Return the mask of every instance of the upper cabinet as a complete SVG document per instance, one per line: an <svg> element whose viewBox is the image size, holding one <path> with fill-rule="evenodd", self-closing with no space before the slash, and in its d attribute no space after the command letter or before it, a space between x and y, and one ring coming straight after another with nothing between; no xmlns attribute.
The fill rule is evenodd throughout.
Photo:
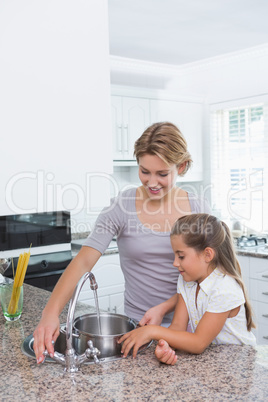
<svg viewBox="0 0 268 402"><path fill-rule="evenodd" d="M156 122L167 121L175 124L181 131L187 142L189 151L193 160L193 166L184 177L180 177L178 181L189 182L203 180L203 143L202 139L203 119L203 103L192 101L177 100L167 95L161 98L158 94L146 94L142 92L140 96L131 96L125 95L126 91L122 96L118 92L112 95L112 120L113 142L113 154L114 166L136 166L136 161L133 155L135 142L148 126ZM131 94L131 89L128 93Z"/></svg>
<svg viewBox="0 0 268 402"><path fill-rule="evenodd" d="M150 106L149 99L147 99L132 97L112 96L112 120L113 142L113 157L114 161L136 161L133 155L134 149L134 144L136 140L150 123Z"/></svg>
<svg viewBox="0 0 268 402"><path fill-rule="evenodd" d="M150 102L151 122L165 121L169 121L177 126L187 141L188 149L192 157L193 163L192 167L183 178L179 178L179 181L201 181L203 178L203 154L202 150L203 146L202 138L203 116L203 103L184 102L169 100L152 99Z"/></svg>

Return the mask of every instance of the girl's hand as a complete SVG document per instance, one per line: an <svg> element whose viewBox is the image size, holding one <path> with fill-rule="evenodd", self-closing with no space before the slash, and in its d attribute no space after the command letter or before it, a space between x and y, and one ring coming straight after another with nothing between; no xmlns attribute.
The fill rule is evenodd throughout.
<svg viewBox="0 0 268 402"><path fill-rule="evenodd" d="M175 364L177 361L177 356L174 351L165 340L161 339L158 343L155 350L155 354L158 360L163 363L171 365L175 365Z"/></svg>
<svg viewBox="0 0 268 402"><path fill-rule="evenodd" d="M123 353L123 357L126 357L130 351L133 346L133 352L132 354L134 359L136 357L138 350L141 346L151 341L152 339L150 328L150 326L146 326L144 327L138 328L127 333L121 337L118 341L118 343L120 343L124 342L122 346L121 353Z"/></svg>
<svg viewBox="0 0 268 402"><path fill-rule="evenodd" d="M162 311L163 310L161 305L157 305L157 306L151 308L146 312L142 318L139 323L140 326L149 325L161 325L164 315Z"/></svg>
<svg viewBox="0 0 268 402"><path fill-rule="evenodd" d="M45 358L43 354L46 348L48 352L52 357L54 354L54 348L52 342L53 341L55 342L59 334L59 330L60 326L59 319L57 316L53 317L50 315L46 315L48 316L43 316L35 330L33 334L34 338L34 342L33 347L36 357L38 364L43 362Z"/></svg>

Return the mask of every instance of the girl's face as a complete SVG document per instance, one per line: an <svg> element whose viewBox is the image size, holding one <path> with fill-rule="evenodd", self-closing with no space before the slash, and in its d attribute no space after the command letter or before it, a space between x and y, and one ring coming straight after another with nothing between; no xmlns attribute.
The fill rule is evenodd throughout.
<svg viewBox="0 0 268 402"><path fill-rule="evenodd" d="M139 158L139 177L150 199L160 199L166 195L175 185L178 174L184 167L178 169L176 165L168 165L161 159L157 156L147 154Z"/></svg>
<svg viewBox="0 0 268 402"><path fill-rule="evenodd" d="M178 269L183 278L187 282L193 281L201 283L213 270L208 263L212 260L207 254L206 250L202 251L204 252L197 253L195 249L190 247L186 246L181 235L172 235L171 238L171 243L175 256L173 265Z"/></svg>

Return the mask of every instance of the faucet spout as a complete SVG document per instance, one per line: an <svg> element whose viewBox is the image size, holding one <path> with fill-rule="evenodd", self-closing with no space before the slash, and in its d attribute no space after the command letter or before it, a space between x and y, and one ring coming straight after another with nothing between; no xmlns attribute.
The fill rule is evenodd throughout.
<svg viewBox="0 0 268 402"><path fill-rule="evenodd" d="M70 301L69 306L67 317L66 328L66 340L68 355L73 348L72 345L72 335L74 319L74 315L75 309L79 295L83 286L85 282L93 276L95 281L95 279L94 275L90 272L86 272L81 278L78 283L72 297Z"/></svg>
<svg viewBox="0 0 268 402"><path fill-rule="evenodd" d="M75 350L73 347L73 333L74 315L75 309L80 292L85 282L89 279L91 289L95 291L98 287L94 274L90 272L86 272L81 278L78 283L72 297L70 301L67 317L66 328L66 350L65 355L55 352L54 355L54 359L61 364L65 365L65 371L70 372L76 372L81 364L88 359L93 358L95 363L98 363L99 361L97 357L100 355L100 351L92 345L92 341L89 341L88 344L89 348L81 355L77 355ZM44 355L46 356L49 354L45 350Z"/></svg>
<svg viewBox="0 0 268 402"><path fill-rule="evenodd" d="M98 285L95 278L94 274L92 272L88 272L89 275L90 285L91 290L95 290L98 289Z"/></svg>
<svg viewBox="0 0 268 402"><path fill-rule="evenodd" d="M98 287L94 274L91 272L86 272L81 278L78 283L75 290L69 305L66 326L66 371L74 372L78 370L78 361L76 353L73 347L72 339L73 335L72 330L73 332L74 315L75 309L80 292L85 282L89 279L90 283L91 290L96 290Z"/></svg>

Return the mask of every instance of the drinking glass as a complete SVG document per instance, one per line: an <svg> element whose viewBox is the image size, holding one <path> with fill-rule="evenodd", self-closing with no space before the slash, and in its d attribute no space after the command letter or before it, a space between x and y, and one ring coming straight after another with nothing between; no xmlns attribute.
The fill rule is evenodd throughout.
<svg viewBox="0 0 268 402"><path fill-rule="evenodd" d="M23 286L18 287L14 287L12 283L5 282L0 285L0 295L1 305L4 316L7 321L12 322L18 320L21 316L22 311L23 307Z"/></svg>

